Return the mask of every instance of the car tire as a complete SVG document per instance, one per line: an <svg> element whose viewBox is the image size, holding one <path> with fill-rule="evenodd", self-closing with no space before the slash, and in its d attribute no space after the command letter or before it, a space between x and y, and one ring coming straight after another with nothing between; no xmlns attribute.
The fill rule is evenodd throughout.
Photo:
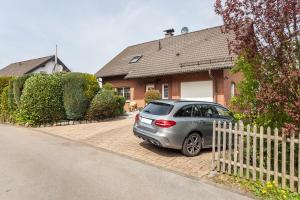
<svg viewBox="0 0 300 200"><path fill-rule="evenodd" d="M191 133L191 134L187 136L183 143L182 149L182 153L186 156L191 157L199 155L200 151L201 153L202 145L202 137L197 133Z"/></svg>

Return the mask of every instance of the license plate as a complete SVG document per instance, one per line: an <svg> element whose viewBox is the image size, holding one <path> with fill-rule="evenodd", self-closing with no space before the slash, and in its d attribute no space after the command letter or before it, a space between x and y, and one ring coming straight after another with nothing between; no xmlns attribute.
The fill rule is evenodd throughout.
<svg viewBox="0 0 300 200"><path fill-rule="evenodd" d="M145 123L146 124L152 124L152 120L150 119L145 118L141 117L141 122Z"/></svg>

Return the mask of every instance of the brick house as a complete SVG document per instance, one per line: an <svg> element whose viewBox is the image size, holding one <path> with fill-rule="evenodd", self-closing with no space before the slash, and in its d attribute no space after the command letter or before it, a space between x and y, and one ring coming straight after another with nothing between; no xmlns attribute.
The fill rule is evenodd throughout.
<svg viewBox="0 0 300 200"><path fill-rule="evenodd" d="M155 89L160 91L163 99L181 99L194 100L213 101L224 105L228 105L230 98L235 92L235 85L243 77L239 74L230 74L230 70L233 66L235 57L234 55L230 55L228 47L228 40L233 39L232 35L222 33L221 26L206 29L174 36L174 29L166 30L165 38L130 46L125 49L96 73L97 77L102 79L102 83L110 82L116 88L119 94L125 96L128 102L136 102L140 108L144 106L144 95L147 90Z"/></svg>

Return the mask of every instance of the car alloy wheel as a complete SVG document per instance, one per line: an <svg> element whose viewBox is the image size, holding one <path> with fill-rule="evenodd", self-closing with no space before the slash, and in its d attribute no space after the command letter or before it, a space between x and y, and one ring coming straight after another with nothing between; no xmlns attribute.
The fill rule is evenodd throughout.
<svg viewBox="0 0 300 200"><path fill-rule="evenodd" d="M201 150L202 144L202 140L201 136L197 133L192 133L185 139L182 151L184 155L189 156L195 156L199 154Z"/></svg>

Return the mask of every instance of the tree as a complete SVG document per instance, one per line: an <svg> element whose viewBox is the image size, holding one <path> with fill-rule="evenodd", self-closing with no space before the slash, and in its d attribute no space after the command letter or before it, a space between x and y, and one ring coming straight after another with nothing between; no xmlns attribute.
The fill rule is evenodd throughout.
<svg viewBox="0 0 300 200"><path fill-rule="evenodd" d="M252 67L253 73L258 83L256 94L256 105L252 108L257 110L256 120L262 124L280 127L284 127L288 129L300 130L300 69L299 65L300 61L300 2L297 0L225 0L222 4L222 0L216 0L215 9L216 7L216 13L222 16L224 23L224 27L223 31L226 33L234 33L234 40L229 41L230 50L235 53L243 56Z"/></svg>

